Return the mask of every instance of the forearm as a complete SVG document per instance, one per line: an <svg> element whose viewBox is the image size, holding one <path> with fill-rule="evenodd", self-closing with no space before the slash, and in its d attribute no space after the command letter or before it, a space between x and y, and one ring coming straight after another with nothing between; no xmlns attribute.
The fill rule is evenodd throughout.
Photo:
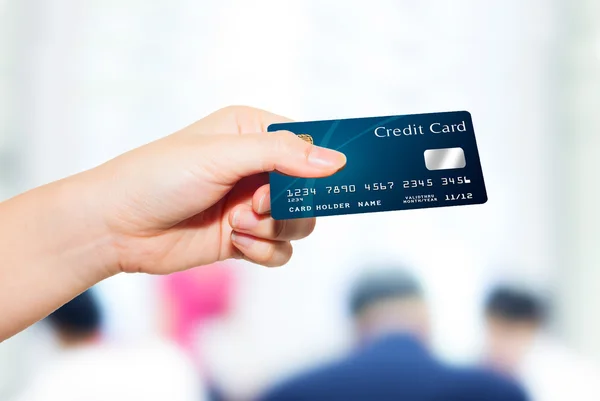
<svg viewBox="0 0 600 401"><path fill-rule="evenodd" d="M101 195L94 193L84 173L30 191L0 204L0 342L41 319L83 291L109 276L115 271L110 249L110 238L97 211L93 208L94 198Z"/></svg>

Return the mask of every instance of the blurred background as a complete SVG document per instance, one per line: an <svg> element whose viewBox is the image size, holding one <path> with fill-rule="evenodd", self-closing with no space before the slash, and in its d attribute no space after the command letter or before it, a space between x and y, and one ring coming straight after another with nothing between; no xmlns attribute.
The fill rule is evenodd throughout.
<svg viewBox="0 0 600 401"><path fill-rule="evenodd" d="M216 387L224 399L250 400L277 382L350 351L353 346L352 325L347 312L349 289L359 274L381 264L410 270L424 286L431 312L431 349L443 360L453 364L480 363L487 348L485 302L493 288L505 283L522 288L552 306L544 330L566 350L592 366L600 363L600 228L597 152L600 148L600 4L597 0L413 1L264 1L0 0L0 197L4 200L28 189L95 166L123 152L173 132L219 108L233 104L251 105L299 120L309 120L463 110L472 112L489 198L486 205L323 218L310 238L296 244L293 260L283 268L271 270L240 262L221 264L175 277L117 276L92 289L102 312L101 342L130 349L148 341L176 347L188 360L206 389ZM45 321L0 344L0 400L10 400L22 393L63 352L52 325ZM147 363L168 366L170 351Z"/></svg>

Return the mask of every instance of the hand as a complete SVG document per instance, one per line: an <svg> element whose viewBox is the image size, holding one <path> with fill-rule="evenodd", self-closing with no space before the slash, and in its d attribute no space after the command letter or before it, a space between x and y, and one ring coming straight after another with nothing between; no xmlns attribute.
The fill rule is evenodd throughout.
<svg viewBox="0 0 600 401"><path fill-rule="evenodd" d="M270 217L270 198L267 172L275 170L285 174L308 178L329 176L341 169L346 161L344 154L309 144L288 132L266 133L268 125L289 120L264 111L245 107L230 107L218 111L174 134L125 154L87 173L87 179L99 190L90 210L100 210L104 224L112 240L110 247L115 259L116 271L164 274L231 258L241 258L267 266L278 266L287 262L293 253L290 241L304 238L314 230L315 219L276 221Z"/></svg>

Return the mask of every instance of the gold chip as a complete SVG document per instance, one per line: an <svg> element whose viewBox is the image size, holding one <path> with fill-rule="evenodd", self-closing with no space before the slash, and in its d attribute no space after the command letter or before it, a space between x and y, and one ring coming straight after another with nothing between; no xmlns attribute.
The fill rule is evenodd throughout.
<svg viewBox="0 0 600 401"><path fill-rule="evenodd" d="M315 144L314 143L312 136L308 134L299 134L298 137L303 140L311 144Z"/></svg>

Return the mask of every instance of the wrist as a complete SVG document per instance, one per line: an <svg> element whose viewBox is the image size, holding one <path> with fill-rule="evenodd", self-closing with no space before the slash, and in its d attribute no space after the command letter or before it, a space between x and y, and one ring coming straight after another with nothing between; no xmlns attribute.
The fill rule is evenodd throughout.
<svg viewBox="0 0 600 401"><path fill-rule="evenodd" d="M37 188L0 204L0 253L2 260L0 267L0 303L3 315L0 321L0 342L44 317L77 295L114 274L114 267L118 265L111 251L109 232L104 227L103 220L93 201L93 182L80 175Z"/></svg>
<svg viewBox="0 0 600 401"><path fill-rule="evenodd" d="M37 209L44 215L38 216L41 222L46 222L39 229L43 232L48 230L54 234L46 236L51 246L48 257L58 257L57 262L68 266L73 266L73 274L81 280L87 287L118 273L118 261L112 245L112 237L110 231L106 225L102 205L103 194L99 192L97 184L87 171L33 190L31 194L41 207Z"/></svg>

